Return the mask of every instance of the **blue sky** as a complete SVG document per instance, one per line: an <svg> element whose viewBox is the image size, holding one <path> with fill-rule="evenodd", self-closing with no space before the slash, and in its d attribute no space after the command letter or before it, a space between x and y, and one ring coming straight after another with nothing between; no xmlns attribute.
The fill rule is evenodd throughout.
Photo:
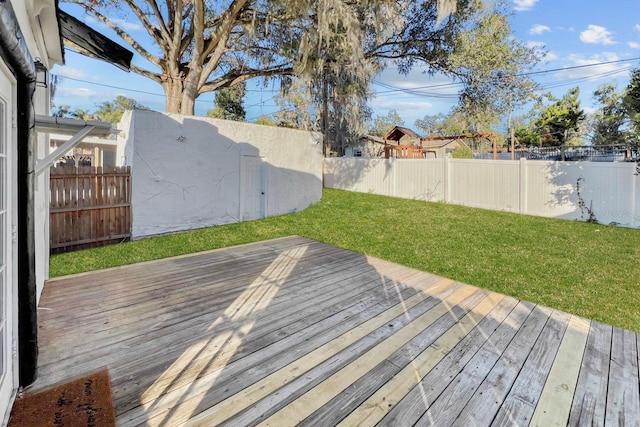
<svg viewBox="0 0 640 427"><path fill-rule="evenodd" d="M593 111L592 93L601 83L614 82L622 89L627 84L630 71L640 65L640 1L636 0L513 0L514 15L511 20L514 37L528 45L545 51L546 55L537 67L537 71L556 70L535 75L535 80L556 96L561 96L573 87L580 86L582 107L588 112ZM65 77L58 88L54 102L58 105L67 105L92 111L97 103L111 100L120 95L131 97L155 110L162 111L164 107L164 97L161 87L150 80L132 73L127 73L101 61L85 57L67 50L65 54L66 65L53 67L52 73ZM442 76L428 76L418 67L408 75L399 75L393 65L376 77L373 87L375 95L370 104L375 115L385 115L393 108L404 118L406 125L411 127L416 120L428 114L446 113L457 103L456 94L460 87L449 78ZM277 85L264 86L250 83L245 105L249 122L279 109L273 99L278 91ZM65 3L61 3L62 9L83 20L121 44L126 45L104 26ZM196 114L205 114L213 105L213 94L206 94L196 100ZM120 21L121 25L133 34L143 34L143 29L134 22ZM145 65L137 55L133 63Z"/></svg>

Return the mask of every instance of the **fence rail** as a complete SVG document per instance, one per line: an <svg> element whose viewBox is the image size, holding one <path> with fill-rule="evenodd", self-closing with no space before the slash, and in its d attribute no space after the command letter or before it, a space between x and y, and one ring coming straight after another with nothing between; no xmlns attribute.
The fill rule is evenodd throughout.
<svg viewBox="0 0 640 427"><path fill-rule="evenodd" d="M129 167L104 168L100 167L82 167L78 168L52 168L50 172L50 251L54 253L104 245L130 239L131 235L131 173Z"/></svg>
<svg viewBox="0 0 640 427"><path fill-rule="evenodd" d="M571 146L549 147L533 147L516 150L517 159L524 158L532 160L571 161L611 162L629 161L636 160L638 153L633 152L626 143L617 145L589 146Z"/></svg>

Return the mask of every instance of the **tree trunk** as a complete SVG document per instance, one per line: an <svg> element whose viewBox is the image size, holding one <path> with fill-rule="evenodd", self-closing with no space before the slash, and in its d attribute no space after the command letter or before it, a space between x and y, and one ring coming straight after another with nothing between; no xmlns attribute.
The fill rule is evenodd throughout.
<svg viewBox="0 0 640 427"><path fill-rule="evenodd" d="M183 97L180 110L180 114L185 115L195 115L195 99L189 97L185 94L183 94Z"/></svg>
<svg viewBox="0 0 640 427"><path fill-rule="evenodd" d="M165 111L169 113L181 113L181 108L183 96L182 95L182 81L179 80L169 79L162 84L165 94L166 98Z"/></svg>
<svg viewBox="0 0 640 427"><path fill-rule="evenodd" d="M198 95L197 85L198 77L197 75L189 75L184 80L180 79L168 79L162 84L166 97L165 111L169 113L176 113L186 115L195 115L195 100Z"/></svg>
<svg viewBox="0 0 640 427"><path fill-rule="evenodd" d="M185 80L181 95L181 102L180 113L184 115L195 115L195 99L197 98L198 94L197 86L198 76L190 74Z"/></svg>

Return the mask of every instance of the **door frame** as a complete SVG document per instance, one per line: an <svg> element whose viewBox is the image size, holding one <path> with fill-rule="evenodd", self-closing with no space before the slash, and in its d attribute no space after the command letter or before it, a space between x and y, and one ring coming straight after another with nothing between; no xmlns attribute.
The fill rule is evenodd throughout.
<svg viewBox="0 0 640 427"><path fill-rule="evenodd" d="M5 373L0 380L0 411L4 411L4 422L8 421L11 407L17 390L19 370L17 355L17 341L18 337L17 322L18 305L17 300L17 194L17 136L16 129L17 81L0 57L0 99L4 101L7 133L5 142L6 166L5 175L7 179L7 184L3 191L5 199L6 212L5 237L1 242L6 255L5 262L5 275L6 285L5 306L6 336L1 351L5 351L1 358L5 364Z"/></svg>
<svg viewBox="0 0 640 427"><path fill-rule="evenodd" d="M246 220L244 213L245 209L245 158L247 157L259 159L261 164L260 168L261 182L261 189L262 195L260 205L260 218L265 218L267 210L267 194L268 185L266 169L266 157L251 153L240 153L240 169L239 167L240 174L239 180L240 184L239 193L239 221L241 222Z"/></svg>

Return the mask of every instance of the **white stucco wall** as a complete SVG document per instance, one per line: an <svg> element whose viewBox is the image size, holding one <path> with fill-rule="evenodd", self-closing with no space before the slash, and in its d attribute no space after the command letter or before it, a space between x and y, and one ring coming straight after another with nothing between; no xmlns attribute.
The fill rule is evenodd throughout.
<svg viewBox="0 0 640 427"><path fill-rule="evenodd" d="M261 174L262 207L261 216L271 216L303 210L322 198L322 168L321 135L310 132L206 118L137 110L124 116L119 126L120 130L117 159L132 168L132 235L134 239L147 236L236 222L247 219L244 213L251 200L244 190L248 184L247 159L261 158Z"/></svg>

